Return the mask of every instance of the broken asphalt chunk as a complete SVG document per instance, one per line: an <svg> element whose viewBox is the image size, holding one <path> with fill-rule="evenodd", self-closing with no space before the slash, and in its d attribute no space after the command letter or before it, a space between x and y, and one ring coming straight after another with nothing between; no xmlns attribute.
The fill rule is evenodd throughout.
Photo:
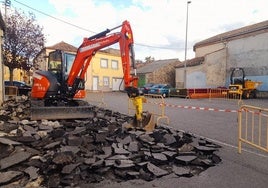
<svg viewBox="0 0 268 188"><path fill-rule="evenodd" d="M12 166L20 163L26 160L31 157L31 153L22 151L18 152L17 152L10 156L2 159L0 161L0 169L2 170Z"/></svg>
<svg viewBox="0 0 268 188"><path fill-rule="evenodd" d="M164 176L168 174L168 171L162 169L151 163L147 163L147 168L149 172L150 172L157 177L159 177Z"/></svg>
<svg viewBox="0 0 268 188"><path fill-rule="evenodd" d="M18 171L9 171L5 172L0 172L0 186L12 182L16 180L23 175L23 173Z"/></svg>
<svg viewBox="0 0 268 188"><path fill-rule="evenodd" d="M117 168L123 169L128 168L134 167L135 165L132 160L115 160L115 162L114 166Z"/></svg>
<svg viewBox="0 0 268 188"><path fill-rule="evenodd" d="M22 143L11 140L7 138L0 138L0 143L8 145L13 145L14 146L18 145L22 145Z"/></svg>
<svg viewBox="0 0 268 188"><path fill-rule="evenodd" d="M167 134L165 134L163 138L164 138L164 144L167 145L171 145L175 143L176 143L176 139L173 135Z"/></svg>
<svg viewBox="0 0 268 188"><path fill-rule="evenodd" d="M73 164L65 165L62 170L61 173L64 174L71 174L71 173L74 169L80 165L80 163L76 163L78 164Z"/></svg>
<svg viewBox="0 0 268 188"><path fill-rule="evenodd" d="M38 173L39 169L32 166L29 167L24 170L25 174L26 173L30 176L30 180L36 180L38 178L39 174Z"/></svg>
<svg viewBox="0 0 268 188"><path fill-rule="evenodd" d="M124 149L123 145L118 144L114 143L113 142L112 146L114 153L120 155L126 155L130 153L130 152L125 149Z"/></svg>
<svg viewBox="0 0 268 188"><path fill-rule="evenodd" d="M133 152L138 152L140 149L140 144L137 142L136 141L129 143L128 150L128 151Z"/></svg>
<svg viewBox="0 0 268 188"><path fill-rule="evenodd" d="M60 145L61 143L61 141L58 141L51 143L45 146L44 148L47 149L51 149L55 147Z"/></svg>
<svg viewBox="0 0 268 188"><path fill-rule="evenodd" d="M178 176L189 176L190 174L190 169L189 169L186 167L177 166L173 165L172 169L174 173Z"/></svg>
<svg viewBox="0 0 268 188"><path fill-rule="evenodd" d="M216 148L204 146L195 146L195 148L199 151L209 153L211 153L217 150Z"/></svg>
<svg viewBox="0 0 268 188"><path fill-rule="evenodd" d="M197 158L197 156L193 155L182 155L175 157L175 158L178 163L180 163L186 165L190 164L189 163Z"/></svg>
<svg viewBox="0 0 268 188"><path fill-rule="evenodd" d="M150 144L153 144L154 140L155 139L148 134L143 134L139 136L139 139L143 142Z"/></svg>
<svg viewBox="0 0 268 188"><path fill-rule="evenodd" d="M64 164L69 164L73 161L74 155L73 153L69 151L65 151L65 152L56 153L52 161L54 161L52 162L58 165L59 164L66 165Z"/></svg>
<svg viewBox="0 0 268 188"><path fill-rule="evenodd" d="M163 153L163 154L170 158L173 158L176 154L177 156L177 152L169 151L165 151L161 153Z"/></svg>
<svg viewBox="0 0 268 188"><path fill-rule="evenodd" d="M166 155L165 155L161 153L152 153L152 155L153 159L157 161L158 162L167 162L168 159L167 159Z"/></svg>

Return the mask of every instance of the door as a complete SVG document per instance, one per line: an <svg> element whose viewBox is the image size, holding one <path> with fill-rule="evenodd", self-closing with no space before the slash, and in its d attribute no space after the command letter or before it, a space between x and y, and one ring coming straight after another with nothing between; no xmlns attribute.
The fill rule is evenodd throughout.
<svg viewBox="0 0 268 188"><path fill-rule="evenodd" d="M93 91L97 91L98 89L98 77L94 76L93 77L93 89L92 87Z"/></svg>
<svg viewBox="0 0 268 188"><path fill-rule="evenodd" d="M142 74L138 75L139 78L138 83L138 87L142 87L143 86L146 84L145 75L146 74Z"/></svg>

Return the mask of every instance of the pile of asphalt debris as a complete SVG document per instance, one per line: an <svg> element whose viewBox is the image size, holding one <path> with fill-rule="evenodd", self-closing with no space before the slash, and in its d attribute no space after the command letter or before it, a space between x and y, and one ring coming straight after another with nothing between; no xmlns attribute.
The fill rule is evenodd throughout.
<svg viewBox="0 0 268 188"><path fill-rule="evenodd" d="M26 99L18 101L11 100L7 101L1 106L0 114L0 186L21 187L73 187L82 184L98 183L105 179L118 182L133 179L141 179L148 181L168 175L173 173L179 177L191 177L197 175L208 168L216 165L221 162L221 158L215 154L221 147L203 138L199 138L189 133L178 131L166 126L157 126L153 132L148 133L141 130L126 130L125 125L132 120L132 117L105 109L95 107L89 119L79 120L72 120L50 121L46 120L38 121L29 121L29 114L30 102Z"/></svg>

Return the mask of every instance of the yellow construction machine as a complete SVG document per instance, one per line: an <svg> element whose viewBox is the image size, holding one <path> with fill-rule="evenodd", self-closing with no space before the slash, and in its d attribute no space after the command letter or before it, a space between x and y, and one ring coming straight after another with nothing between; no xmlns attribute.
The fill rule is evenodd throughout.
<svg viewBox="0 0 268 188"><path fill-rule="evenodd" d="M257 88L258 87L262 84L262 82L254 81L249 80L245 79L245 73L243 68L234 68L231 73L230 78L229 92L228 93L229 98L241 98L245 99L256 98Z"/></svg>

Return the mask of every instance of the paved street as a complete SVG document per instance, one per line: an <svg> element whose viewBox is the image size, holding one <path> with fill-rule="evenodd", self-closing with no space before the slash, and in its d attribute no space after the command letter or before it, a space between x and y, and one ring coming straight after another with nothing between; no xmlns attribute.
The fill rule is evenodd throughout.
<svg viewBox="0 0 268 188"><path fill-rule="evenodd" d="M238 102L220 99L193 99L171 98L166 98L165 101L168 105L166 108L166 114L170 119L170 126L211 140L216 143L222 146L218 153L218 154L222 159L222 161L218 166L212 167L198 175L191 178L180 178L172 176L167 176L148 182L138 180L119 183L114 183L105 181L97 185L91 185L94 187L170 187L168 188L177 187L218 187L253 188L251 187L266 188L268 185L268 153L263 152L253 148L243 145L242 154L238 154L237 149L238 126L237 119L237 113L233 111L238 110ZM113 92L111 93L103 93L104 101L107 105L107 108L126 114L128 113L128 98L126 93ZM268 100L265 99L244 100L244 104L252 105L267 108L268 106ZM230 110L234 110L231 112L226 112ZM92 99L95 98L91 94ZM208 108L211 110L204 110ZM220 110L222 111L216 111L216 109Z"/></svg>

